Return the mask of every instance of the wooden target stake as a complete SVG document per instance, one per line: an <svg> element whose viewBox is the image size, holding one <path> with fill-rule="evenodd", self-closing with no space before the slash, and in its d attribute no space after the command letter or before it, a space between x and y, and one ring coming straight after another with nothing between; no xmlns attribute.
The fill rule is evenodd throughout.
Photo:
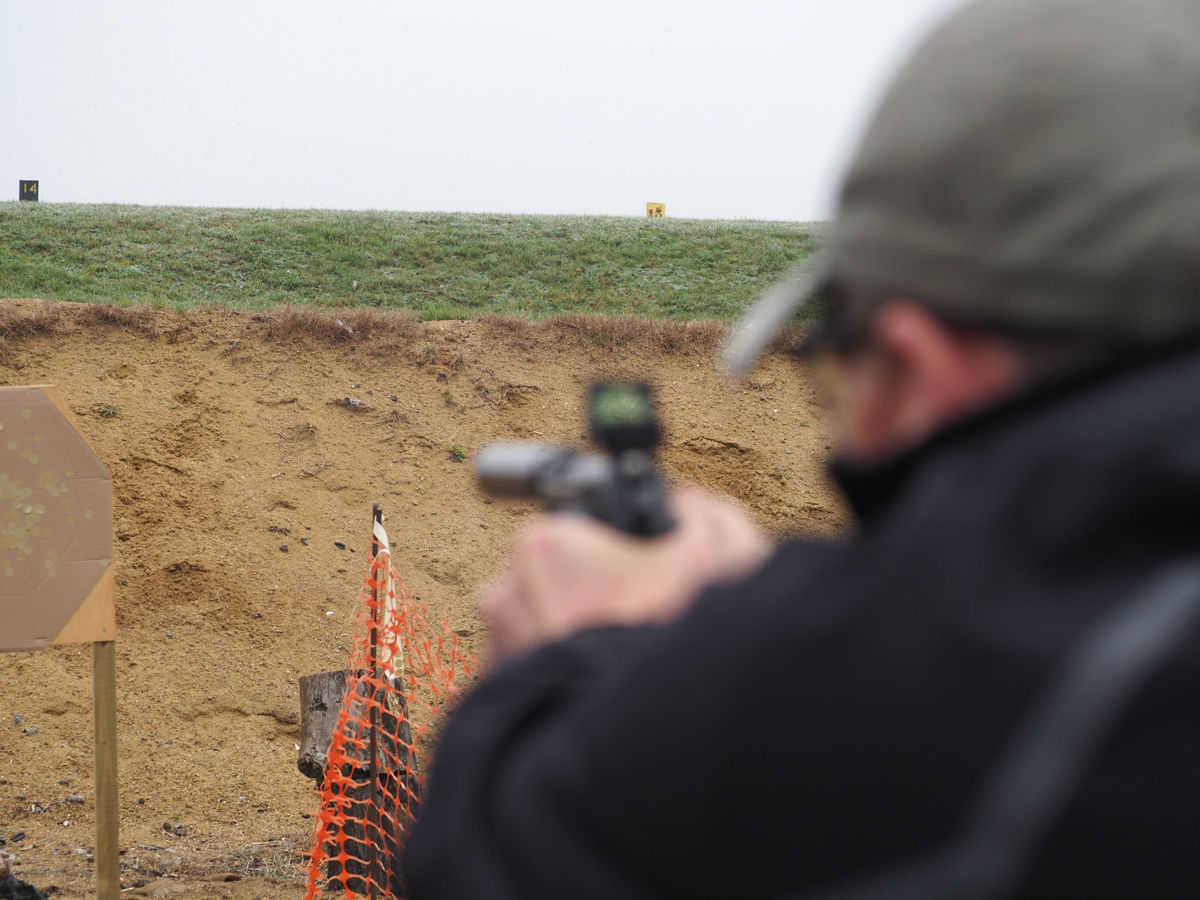
<svg viewBox="0 0 1200 900"><path fill-rule="evenodd" d="M378 634L380 619L380 593L375 568L379 548L374 526L383 521L380 503L374 503L372 510L372 535L370 557L370 570L372 574L372 614L369 647L369 670L371 682L369 753L370 800L369 814L376 829L376 833L381 839L383 834L379 784L378 747L379 715L378 704L382 695L380 688L381 674L378 662ZM376 840L369 840L369 891L371 900L375 900L380 863Z"/></svg>
<svg viewBox="0 0 1200 900"><path fill-rule="evenodd" d="M120 893L119 870L119 837L116 720L116 657L114 640L92 642L93 679L94 763L96 819L96 873L97 897L102 900L116 899Z"/></svg>

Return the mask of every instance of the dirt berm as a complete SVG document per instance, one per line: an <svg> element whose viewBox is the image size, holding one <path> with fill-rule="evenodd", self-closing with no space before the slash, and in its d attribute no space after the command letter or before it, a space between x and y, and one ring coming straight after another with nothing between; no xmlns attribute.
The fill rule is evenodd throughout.
<svg viewBox="0 0 1200 900"><path fill-rule="evenodd" d="M583 445L586 388L595 378L636 377L653 381L665 426L662 462L672 482L693 481L742 500L769 532L835 533L844 519L821 465L829 453L827 419L804 369L783 354L773 355L745 381L726 382L714 368L714 328L619 320L532 325L507 319L433 323L353 312L324 317L309 313L155 312L4 299L0 313L0 385L55 383L113 476L123 896L201 898L302 897L296 853L308 849L316 798L296 767L299 676L345 666L369 544L371 503L381 502L400 573L437 619L445 618L471 651L483 653L485 633L474 604L477 590L498 570L515 529L535 512L531 505L488 501L474 487L470 459L483 443L506 437ZM93 803L89 648L63 645L38 654L0 654L0 834L19 878L59 896L92 896Z"/></svg>

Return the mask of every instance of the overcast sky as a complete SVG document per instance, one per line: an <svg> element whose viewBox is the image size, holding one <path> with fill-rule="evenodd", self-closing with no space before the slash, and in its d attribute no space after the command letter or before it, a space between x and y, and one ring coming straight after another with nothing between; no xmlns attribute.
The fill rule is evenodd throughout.
<svg viewBox="0 0 1200 900"><path fill-rule="evenodd" d="M606 0L600 4L559 0L405 0L307 3L300 0L211 0L189 3L142 0L0 0L0 199L16 200L19 178L40 179L42 202L116 202L146 204L644 215L646 201L664 202L668 217L803 220L828 218L838 174L873 102L915 39L963 0Z"/></svg>

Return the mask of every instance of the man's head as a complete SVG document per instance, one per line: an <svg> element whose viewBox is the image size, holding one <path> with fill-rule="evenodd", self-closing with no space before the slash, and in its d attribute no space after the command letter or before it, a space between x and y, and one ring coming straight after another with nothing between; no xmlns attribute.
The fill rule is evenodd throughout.
<svg viewBox="0 0 1200 900"><path fill-rule="evenodd" d="M963 353L941 356L969 364L954 376L975 398L947 397L925 405L950 417L987 403L1029 378L1030 347L1095 348L1158 341L1200 331L1200 90L1200 5L1193 0L977 0L935 30L896 77L865 133L846 174L822 259L811 277L833 301L817 336L856 353L839 355L853 366L871 360L864 348L883 352L871 370L917 386L923 382L905 368L913 353L895 345L896 318L923 311ZM841 392L856 401L874 381L849 371ZM776 317L807 290L776 293ZM910 442L922 430L913 419L902 431ZM926 371L943 370L925 360Z"/></svg>
<svg viewBox="0 0 1200 900"><path fill-rule="evenodd" d="M876 307L866 323L866 333L851 345L823 352L818 360L829 392L830 407L844 455L867 462L885 457L919 442L944 424L999 400L1027 381L1027 369L1019 353L1006 341L986 332L953 328L917 302L893 297Z"/></svg>

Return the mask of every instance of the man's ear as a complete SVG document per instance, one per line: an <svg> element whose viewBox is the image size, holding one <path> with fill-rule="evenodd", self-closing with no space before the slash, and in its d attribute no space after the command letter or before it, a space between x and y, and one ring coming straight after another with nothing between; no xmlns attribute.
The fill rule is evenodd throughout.
<svg viewBox="0 0 1200 900"><path fill-rule="evenodd" d="M1009 347L998 339L952 328L922 306L911 301L898 299L883 303L872 316L871 337L875 348L887 361L892 384L892 427L897 446L915 444L949 422L995 401L1016 386L1019 370L1016 358Z"/></svg>

